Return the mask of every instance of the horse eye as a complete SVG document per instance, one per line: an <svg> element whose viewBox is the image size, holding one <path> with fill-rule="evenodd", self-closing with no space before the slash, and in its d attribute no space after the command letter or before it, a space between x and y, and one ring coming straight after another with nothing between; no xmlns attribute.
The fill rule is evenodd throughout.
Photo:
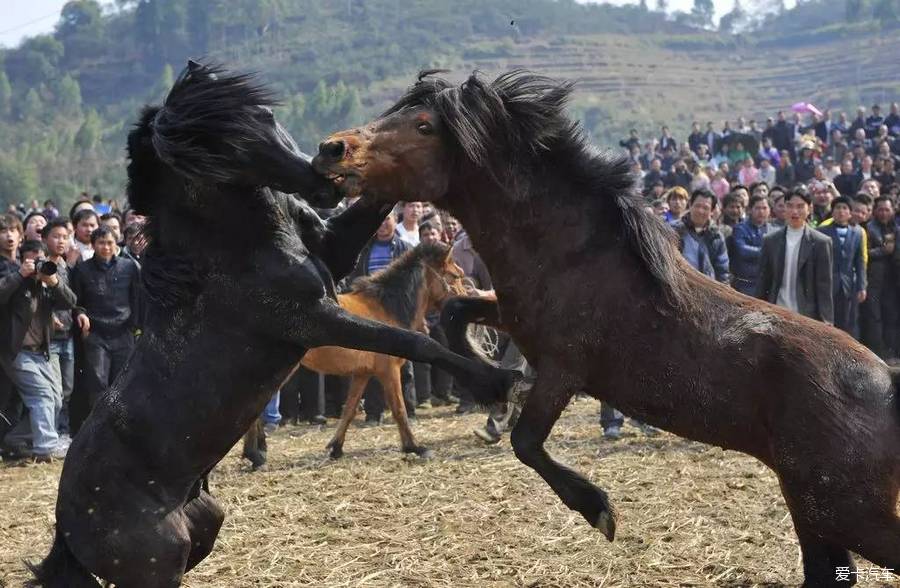
<svg viewBox="0 0 900 588"><path fill-rule="evenodd" d="M425 135L433 133L433 128L430 123L423 121L416 126L418 132Z"/></svg>

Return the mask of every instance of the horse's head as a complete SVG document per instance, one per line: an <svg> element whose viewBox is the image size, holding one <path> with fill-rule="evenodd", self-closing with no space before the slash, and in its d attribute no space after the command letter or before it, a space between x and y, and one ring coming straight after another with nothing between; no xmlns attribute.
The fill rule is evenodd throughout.
<svg viewBox="0 0 900 588"><path fill-rule="evenodd" d="M420 244L418 248L426 269L425 275L427 310L431 312L439 311L447 299L453 296L465 296L466 292L463 282L464 272L452 258L451 249L448 245L439 242L428 244Z"/></svg>
<svg viewBox="0 0 900 588"><path fill-rule="evenodd" d="M205 65L191 61L175 82L162 107L146 110L141 122L129 138L129 147L132 157L149 143L161 162L192 183L249 186L265 186L289 193L298 193L317 207L334 207L340 199L330 182L315 173L308 157L299 151L295 142L276 120L271 108L277 103L272 93L249 75L228 73L222 67Z"/></svg>
<svg viewBox="0 0 900 588"><path fill-rule="evenodd" d="M406 199L440 201L448 192L453 178L474 168L502 184L521 172L534 155L547 149L555 137L573 129L563 110L572 85L514 70L489 83L475 73L462 85L454 85L428 71L420 74L418 82L380 118L363 126L334 134L321 143L313 164L320 173L328 174L345 193L352 195L363 193L368 197L391 201Z"/></svg>

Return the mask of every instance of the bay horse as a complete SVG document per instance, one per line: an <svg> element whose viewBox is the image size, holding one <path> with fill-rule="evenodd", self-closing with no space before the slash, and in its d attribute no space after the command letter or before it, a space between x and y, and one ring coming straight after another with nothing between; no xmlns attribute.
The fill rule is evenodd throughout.
<svg viewBox="0 0 900 588"><path fill-rule="evenodd" d="M389 204L362 201L324 222L297 192L320 207L333 207L340 197L331 182L319 176L273 116L274 95L249 76L189 61L161 106L145 108L128 138L128 196L133 209L147 217L148 244L142 270L147 299L146 328L120 376L94 407L70 447L59 484L55 537L48 557L31 567L37 584L49 587L97 586L97 577L120 586L171 587L211 552L225 513L209 493L206 476L250 426L272 394L308 348L331 345L392 354L440 365L470 382L485 399L503 397L511 377L455 355L423 335L350 315L335 303L333 280L350 272L362 247L393 207Z"/></svg>
<svg viewBox="0 0 900 588"><path fill-rule="evenodd" d="M376 274L356 279L349 293L337 295L340 306L352 314L406 329L424 331L426 314L440 310L444 302L453 295L463 294L463 270L452 260L450 247L442 243L421 244L408 251ZM373 376L379 381L387 404L398 428L403 452L430 458L431 451L417 443L410 427L402 392L401 379L402 358L365 351L335 347L319 347L308 351L299 363L306 368L327 375L350 376L351 380L346 399L334 436L327 445L330 457L336 459L342 456L346 433L355 416L367 384ZM244 455L252 461L255 470L265 461L265 432L257 423L245 436Z"/></svg>
<svg viewBox="0 0 900 588"><path fill-rule="evenodd" d="M624 155L596 151L564 110L574 85L521 71L508 72L491 81L475 73L458 86L426 71L398 102L372 123L327 137L313 163L320 172L345 177L339 190L376 201L429 200L459 218L490 270L498 300L494 312L539 375L510 437L516 456L547 482L567 507L578 512L612 541L617 519L606 493L579 473L555 461L544 448L545 440L574 393L583 392L608 402L633 417L681 436L755 456L775 472L798 535L806 586L836 585L837 567L854 569L850 549L882 567L900 571L900 521L895 511L900 481L900 410L897 394L898 374L863 346L833 327L743 295L692 270L677 251L671 230L646 210Z"/></svg>

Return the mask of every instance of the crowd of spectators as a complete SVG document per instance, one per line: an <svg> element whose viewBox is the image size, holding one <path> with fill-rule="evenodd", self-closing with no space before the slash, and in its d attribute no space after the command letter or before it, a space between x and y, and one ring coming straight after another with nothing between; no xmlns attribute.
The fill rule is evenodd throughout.
<svg viewBox="0 0 900 588"><path fill-rule="evenodd" d="M807 119L795 112L789 120L783 111L766 121L765 128L739 117L735 128L727 121L720 133L708 122L705 131L695 122L687 141L679 143L664 126L659 139L643 142L635 131L620 144L629 151L634 172L639 175L649 208L674 227L684 258L698 271L745 294L766 300L847 331L888 362L896 362L900 349L900 298L900 254L895 247L900 221L895 214L900 200L900 191L895 170L900 159L900 108L893 102L886 117L876 103L869 114L861 107L851 123L843 113L822 112Z"/></svg>
<svg viewBox="0 0 900 588"><path fill-rule="evenodd" d="M144 218L127 211L123 216L114 207L97 197L80 199L71 209L68 217L62 216L51 200L41 207L35 201L29 209L12 208L0 218L0 436L4 460L30 459L41 463L64 458L71 440L70 432L75 429L98 397L104 393L123 367L141 327L140 257L144 244L140 231Z"/></svg>

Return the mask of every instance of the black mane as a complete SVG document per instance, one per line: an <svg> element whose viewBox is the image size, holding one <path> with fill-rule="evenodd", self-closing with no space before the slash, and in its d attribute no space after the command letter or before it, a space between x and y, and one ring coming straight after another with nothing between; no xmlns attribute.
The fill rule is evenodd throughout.
<svg viewBox="0 0 900 588"><path fill-rule="evenodd" d="M425 276L423 268L440 266L449 253L449 247L441 242L440 243L422 244L408 251L394 261L385 269L370 276L358 278L353 284L352 291L373 298L378 301L399 325L409 328L414 320L418 304L418 293L424 282Z"/></svg>
<svg viewBox="0 0 900 588"><path fill-rule="evenodd" d="M645 209L646 204L635 187L635 179L625 153L598 150L589 144L579 124L570 119L565 109L574 87L573 82L561 82L521 70L510 71L487 83L476 71L460 86L435 76L441 69L420 72L418 80L383 117L407 108L423 106L436 112L448 129L465 165L474 166L486 172L514 199L525 199L541 191L532 189L541 183L548 170L559 170L562 161L570 180L584 188L567 195L553 192L551 197L575 200L591 198L590 204L599 203L610 226L621 234L665 294L679 300L684 275L678 267L673 232L659 219Z"/></svg>
<svg viewBox="0 0 900 588"><path fill-rule="evenodd" d="M279 104L273 92L260 83L254 74L230 74L221 66L192 64L182 71L159 110L150 123L153 130L152 141L157 154L162 161L186 177L226 183L235 180L237 172L232 164L233 154L245 152L253 141L265 138L266 129L257 122L258 107L271 107Z"/></svg>

